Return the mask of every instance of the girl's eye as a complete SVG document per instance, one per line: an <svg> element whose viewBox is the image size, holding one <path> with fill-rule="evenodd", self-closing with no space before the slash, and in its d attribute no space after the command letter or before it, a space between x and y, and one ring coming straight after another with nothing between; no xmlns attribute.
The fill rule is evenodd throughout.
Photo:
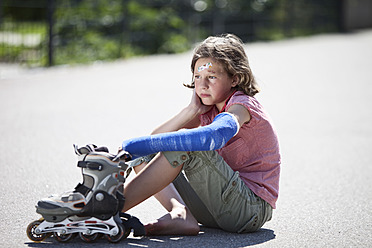
<svg viewBox="0 0 372 248"><path fill-rule="evenodd" d="M199 75L195 75L194 77L195 79L199 79L201 77Z"/></svg>
<svg viewBox="0 0 372 248"><path fill-rule="evenodd" d="M214 76L209 76L210 79L216 79L216 77Z"/></svg>

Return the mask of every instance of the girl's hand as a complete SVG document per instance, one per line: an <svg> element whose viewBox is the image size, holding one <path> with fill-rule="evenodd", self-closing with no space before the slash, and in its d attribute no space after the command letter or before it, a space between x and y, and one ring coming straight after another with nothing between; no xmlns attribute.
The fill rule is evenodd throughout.
<svg viewBox="0 0 372 248"><path fill-rule="evenodd" d="M196 93L195 89L194 88L191 101L189 105L189 107L193 109L198 115L203 114L209 111L213 106L211 105L204 105L199 97Z"/></svg>
<svg viewBox="0 0 372 248"><path fill-rule="evenodd" d="M194 89L192 98L188 106L183 109L175 116L155 129L151 134L155 134L176 131L184 128L188 129L198 127L200 124L199 115L207 112L211 109L213 105L209 106L203 104Z"/></svg>

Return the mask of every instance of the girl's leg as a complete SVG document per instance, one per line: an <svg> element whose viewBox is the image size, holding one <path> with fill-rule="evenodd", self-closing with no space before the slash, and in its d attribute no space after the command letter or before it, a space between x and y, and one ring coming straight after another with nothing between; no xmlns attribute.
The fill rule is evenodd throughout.
<svg viewBox="0 0 372 248"><path fill-rule="evenodd" d="M183 173L180 173L178 177L172 182L177 191L178 192L188 208L198 222L204 226L214 228L220 228L212 215L204 203L197 194L192 187L188 181Z"/></svg>
<svg viewBox="0 0 372 248"><path fill-rule="evenodd" d="M166 208L169 213L157 220L146 225L145 227L147 235L164 235L168 234L181 235L197 235L199 231L198 223L188 209L172 183L171 183L178 174L182 168L182 166L175 168L171 166L167 160L162 154L158 154L149 164L144 163L136 167L135 170L138 175L124 187L124 193L126 200L123 210L124 212L153 195Z"/></svg>
<svg viewBox="0 0 372 248"><path fill-rule="evenodd" d="M218 226L225 231L243 233L256 231L267 221L271 218L271 206L251 191L240 177L239 172L235 172L231 168L216 151L202 151L198 152L190 152L188 155L189 158L185 161L183 169L187 177L190 184L213 217ZM181 153L172 154L168 152L163 152L170 162L177 156L187 156Z"/></svg>

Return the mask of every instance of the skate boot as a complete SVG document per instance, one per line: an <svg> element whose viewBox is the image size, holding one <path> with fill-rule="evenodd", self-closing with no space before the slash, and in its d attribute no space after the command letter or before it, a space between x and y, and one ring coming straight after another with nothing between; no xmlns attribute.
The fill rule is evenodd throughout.
<svg viewBox="0 0 372 248"><path fill-rule="evenodd" d="M118 242L129 235L132 228L138 228L137 232L144 236L144 228L137 218L131 216L120 212L124 205L125 200L122 191L125 180L126 163L130 158L129 154L123 153L116 155L110 154L105 146L98 148L93 145L89 145L79 148L74 145L75 152L78 156L78 167L82 169L83 183L79 183L72 192L66 192L60 195L53 195L38 201L36 208L36 212L42 215L42 219L30 223L27 229L27 234L30 239L36 242L40 242L52 234L57 241L64 242L68 241L78 234L83 241L92 242L103 234L107 240L114 243ZM127 224L135 221L135 226Z"/></svg>

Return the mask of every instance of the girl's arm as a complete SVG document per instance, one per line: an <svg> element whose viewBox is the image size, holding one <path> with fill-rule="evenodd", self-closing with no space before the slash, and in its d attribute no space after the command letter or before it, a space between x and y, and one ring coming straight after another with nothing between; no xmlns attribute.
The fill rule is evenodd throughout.
<svg viewBox="0 0 372 248"><path fill-rule="evenodd" d="M213 120L211 124L201 127L190 129L186 129L172 132L162 133L140 137L135 138L123 141L121 148L131 154L133 158L135 158L163 151L207 151L220 149L234 136L239 132L240 124L235 114L224 112L217 115Z"/></svg>
<svg viewBox="0 0 372 248"><path fill-rule="evenodd" d="M226 111L234 115L237 119L239 123L240 127L244 124L249 122L251 118L251 116L247 108L242 105L238 104L235 104L233 105Z"/></svg>
<svg viewBox="0 0 372 248"><path fill-rule="evenodd" d="M185 126L195 120L199 112L190 106L190 105L173 118L162 125L153 132L159 132L153 135L140 137L124 141L122 145L123 150L128 152L135 158L162 151L203 151L221 149L231 138L237 134L241 126L249 121L251 117L248 110L242 105L234 105L229 108L227 112L218 114L209 125L175 132L170 130L177 130L181 127Z"/></svg>
<svg viewBox="0 0 372 248"><path fill-rule="evenodd" d="M180 129L185 128L191 128L196 127L201 123L198 123L198 115L194 110L189 107L187 107L182 110L176 115L155 129L151 134L156 134L168 132L177 131Z"/></svg>
<svg viewBox="0 0 372 248"><path fill-rule="evenodd" d="M151 134L156 134L168 132L177 131L183 128L187 128L188 129L198 127L200 124L199 115L205 113L211 109L211 106L207 106L202 104L199 97L196 94L194 89L192 98L190 104L179 113L175 116L160 126L155 129Z"/></svg>

